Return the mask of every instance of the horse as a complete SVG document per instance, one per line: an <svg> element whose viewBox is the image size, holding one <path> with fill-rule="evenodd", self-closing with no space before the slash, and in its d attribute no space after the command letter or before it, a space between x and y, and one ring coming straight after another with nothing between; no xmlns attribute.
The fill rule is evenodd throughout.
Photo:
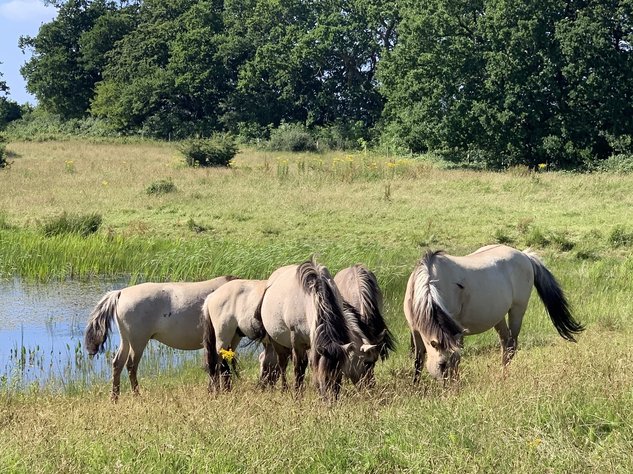
<svg viewBox="0 0 633 474"><path fill-rule="evenodd" d="M361 357L375 347L358 337L360 329L343 309L343 300L327 268L311 260L298 265L290 265L277 269L269 278L266 291L261 304L261 317L278 359L283 388L287 387L285 372L289 358L292 357L295 379L295 392L302 390L307 365L310 364L319 393L325 399L336 399L339 394L343 372L349 365L349 355L357 351Z"/></svg>
<svg viewBox="0 0 633 474"><path fill-rule="evenodd" d="M370 386L374 384L374 366L379 357L383 361L389 357L389 353L395 350L395 343L393 337L386 324L382 314L383 298L375 274L362 264L356 264L339 271L334 277L334 281L344 300L344 311L350 313L356 319L358 324L369 343L377 347L366 353L364 358L350 357L350 369L347 374L354 384L361 382ZM367 365L363 368L359 367L361 360ZM362 368L365 373L365 378L361 380Z"/></svg>
<svg viewBox="0 0 633 474"><path fill-rule="evenodd" d="M574 319L568 302L560 285L536 254L529 249L522 251L503 245L488 245L466 256L452 256L440 251L428 251L418 263L409 278L404 299L404 311L412 336L415 354L414 383L418 382L421 368L427 353L426 368L435 379L457 379L464 334L475 334L484 332L494 327L501 341L503 367L508 365L517 351L519 334L533 285L536 290L555 328L563 339L576 343L575 336L584 330L584 326Z"/></svg>
<svg viewBox="0 0 633 474"><path fill-rule="evenodd" d="M185 350L196 350L202 348L203 334L200 319L202 304L208 295L236 277L222 276L208 281L196 282L162 283L145 283L107 292L100 300L92 311L85 332L85 348L90 356L103 352L112 322L116 318L120 336L120 345L113 359L112 400L116 402L120 393L120 377L124 364L127 368L133 394L139 394L137 371L143 352L149 340L154 339L173 348Z"/></svg>
<svg viewBox="0 0 633 474"><path fill-rule="evenodd" d="M209 376L209 392L217 392L220 388L220 380L225 390L230 390L231 369L229 364L234 361L234 354L241 339L247 337L254 341L263 341L265 348L260 357L261 369L259 385L264 386L268 384L277 367L277 360L267 340L263 324L260 315L262 298L266 290L267 280L250 280L236 279L223 285L205 299L202 309L203 343L205 351L205 363Z"/></svg>

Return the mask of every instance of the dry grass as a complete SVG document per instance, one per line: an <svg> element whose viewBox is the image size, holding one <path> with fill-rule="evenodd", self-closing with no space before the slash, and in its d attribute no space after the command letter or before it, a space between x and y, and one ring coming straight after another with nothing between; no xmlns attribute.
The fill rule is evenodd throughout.
<svg viewBox="0 0 633 474"><path fill-rule="evenodd" d="M309 389L301 401L281 392L261 393L254 389L255 371L251 362L232 393L208 399L204 374L197 366L176 375L140 379L145 394L138 400L126 393L116 407L107 402L107 384L73 394L43 392L0 394L0 466L11 472L92 471L287 472L632 472L633 390L631 335L633 261L627 241L612 243L614 227L624 235L633 232L633 175L495 172L445 171L429 161L395 161L387 157L332 155L294 155L244 150L231 169L192 169L183 166L174 146L167 144L114 145L79 142L9 144L16 160L9 170L0 171L0 271L24 275L68 277L67 267L86 265L82 275L93 273L140 272L152 278L192 279L227 272L260 279L276 265L298 261L316 250L333 271L361 260L375 270L385 293L386 317L399 342L398 352L378 370L378 388L370 394L347 389L335 407L324 406ZM521 249L532 238L568 294L579 320L589 327L576 345L560 341L535 294L529 306L520 340L521 351L506 374L502 372L494 332L467 338L460 388L445 391L429 381L419 390L410 385L412 362L407 355L408 339L401 308L406 277L426 245L458 254L506 238ZM77 214L100 213L104 221L98 236L49 239L33 232L42 221L65 212ZM148 196L147 186L162 179L174 181L177 192Z"/></svg>
<svg viewBox="0 0 633 474"><path fill-rule="evenodd" d="M620 334L599 331L588 334L576 345L560 342L522 350L505 374L500 368L498 350L484 351L464 359L463 378L458 388L444 390L428 379L420 389L410 386L411 361L402 355L379 370L377 389L362 394L349 387L335 406L327 407L310 390L299 400L278 391L262 393L254 388L255 375L252 369L245 372L232 392L212 399L206 394L204 375L194 368L174 378L140 381L147 388L139 399L126 392L116 406L107 401L106 386L73 397L34 393L12 398L0 397L0 436L4 439L0 463L11 471L45 472L95 471L282 472L628 472L633 468L630 448L633 409L630 340Z"/></svg>

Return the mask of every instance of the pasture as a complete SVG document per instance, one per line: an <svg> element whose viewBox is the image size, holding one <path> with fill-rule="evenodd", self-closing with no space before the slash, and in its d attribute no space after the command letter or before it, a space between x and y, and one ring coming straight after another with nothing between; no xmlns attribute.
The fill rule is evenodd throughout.
<svg viewBox="0 0 633 474"><path fill-rule="evenodd" d="M229 169L194 169L184 166L175 145L166 143L99 143L95 142L9 143L11 167L0 171L0 276L42 280L124 275L132 281L202 280L226 273L245 278L265 278L279 266L303 261L313 254L333 272L360 261L375 271L385 297L385 316L398 344L395 354L376 368L376 388L361 393L346 382L339 401L331 407L321 402L311 386L298 401L289 393L255 390L257 371L255 359L242 359L242 372L231 392L212 398L206 393L207 377L199 363L151 376L140 368L141 397L134 398L125 379L118 404L109 403L109 381L68 391L35 386L23 391L0 391L0 467L11 472L91 471L280 472L632 472L633 427L632 315L633 175L534 172L518 168L502 173L449 170L434 160L354 154L286 154L243 149ZM412 386L413 366L402 302L408 275L425 248L441 249L458 256L494 242L535 249L564 288L577 319L588 327L575 345L560 339L533 290L519 340L519 351L509 367L503 371L495 332L466 337L459 385L445 390L424 372L420 386ZM94 234L44 236L43 227L61 214L102 216L101 228Z"/></svg>

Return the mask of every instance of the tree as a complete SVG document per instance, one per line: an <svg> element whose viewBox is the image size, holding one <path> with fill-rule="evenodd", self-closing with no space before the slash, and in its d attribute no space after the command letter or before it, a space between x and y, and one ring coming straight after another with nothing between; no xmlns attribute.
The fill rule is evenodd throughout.
<svg viewBox="0 0 633 474"><path fill-rule="evenodd" d="M183 0L175 1L151 0L143 3L141 7L138 27L123 38L108 56L109 61L104 71L104 80L98 84L96 97L92 103L92 112L98 116L105 117L121 130L135 130L143 128L151 134L166 138L170 136L183 137L193 133L206 133L219 127L219 102L227 94L225 77L228 69L218 57L222 35L222 2L215 0L205 1Z"/></svg>
<svg viewBox="0 0 633 474"><path fill-rule="evenodd" d="M36 37L20 37L20 47L24 50L28 48L33 50L32 58L20 69L27 82L27 90L35 95L43 108L52 113L58 114L65 119L86 115L94 92L95 83L101 79L101 69L104 64L105 53L134 26L133 15L136 5L132 3L122 2L123 6L111 1L101 0L71 0L55 3L59 13L55 19L41 26Z"/></svg>
<svg viewBox="0 0 633 474"><path fill-rule="evenodd" d="M385 129L402 141L413 151L439 150L460 159L480 159L491 167L522 163L533 167L543 162L558 167L580 167L589 160L604 158L617 148L630 148L632 76L631 51L632 14L630 1L522 0L518 1L496 0L463 1L433 0L422 5L412 1L406 2L399 31L399 44L381 63L382 92L386 98Z"/></svg>

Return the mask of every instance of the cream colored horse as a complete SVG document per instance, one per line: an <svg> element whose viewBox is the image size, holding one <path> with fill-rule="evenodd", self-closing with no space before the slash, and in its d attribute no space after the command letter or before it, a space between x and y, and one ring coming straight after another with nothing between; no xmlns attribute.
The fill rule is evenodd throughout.
<svg viewBox="0 0 633 474"><path fill-rule="evenodd" d="M433 377L445 379L456 375L464 334L478 334L495 327L501 342L503 365L508 364L516 352L519 333L533 286L535 286L555 328L564 339L575 342L574 335L584 330L583 326L574 320L563 292L555 278L535 254L528 250L523 252L503 245L491 245L482 248L467 256L457 257L438 252L428 252L420 261L409 278L404 301L404 310L412 335L415 352L415 369L414 382L418 381L421 367L427 354L426 366Z"/></svg>
<svg viewBox="0 0 633 474"><path fill-rule="evenodd" d="M264 385L268 383L268 379L277 368L277 360L274 353L267 340L263 324L259 313L261 309L260 305L267 285L267 280L244 280L238 279L227 283L208 296L203 305L203 319L205 358L209 377L209 391L214 392L220 389L220 380L225 389L230 390L230 381L231 373L230 364L233 360L239 343L244 336L255 341L263 341L265 348L261 359L262 370L260 377L260 384Z"/></svg>
<svg viewBox="0 0 633 474"><path fill-rule="evenodd" d="M308 261L300 265L291 265L278 269L269 277L267 289L262 302L261 315L264 326L278 357L283 386L286 387L285 372L289 357L292 357L295 376L295 391L302 388L306 369L309 361L320 394L325 398L337 398L340 388L342 375L349 363L349 355L356 350L363 351L369 350L373 347L356 347L354 340L354 332L360 332L358 327L353 328L354 322L343 313L343 299L327 269L313 261Z"/></svg>
<svg viewBox="0 0 633 474"><path fill-rule="evenodd" d="M368 344L376 347L366 350L362 357L358 357L358 350L352 353L346 374L354 384L361 382L374 385L374 366L378 359L386 360L395 347L395 343L382 315L383 298L376 276L362 264L357 264L341 270L335 275L334 280L344 300L344 309L354 317Z"/></svg>
<svg viewBox="0 0 633 474"><path fill-rule="evenodd" d="M127 368L133 392L138 393L137 369L148 340L153 339L173 348L187 350L201 349L203 333L200 321L202 304L208 295L235 277L223 276L211 280L200 282L158 283L145 283L106 293L98 303L91 314L85 333L85 347L90 356L103 351L112 322L116 318L120 336L120 345L113 360L112 400L116 400L120 392L120 376L125 364Z"/></svg>

